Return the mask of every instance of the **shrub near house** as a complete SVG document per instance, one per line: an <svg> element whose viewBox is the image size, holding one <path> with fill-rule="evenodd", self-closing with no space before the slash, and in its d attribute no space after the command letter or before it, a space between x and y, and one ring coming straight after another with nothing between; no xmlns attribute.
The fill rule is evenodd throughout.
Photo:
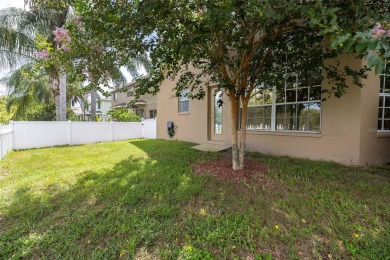
<svg viewBox="0 0 390 260"><path fill-rule="evenodd" d="M107 113L111 116L111 117L113 121L122 122L140 122L141 120L141 118L135 114L135 112L131 110L129 112L127 108L117 108L119 109L112 110Z"/></svg>

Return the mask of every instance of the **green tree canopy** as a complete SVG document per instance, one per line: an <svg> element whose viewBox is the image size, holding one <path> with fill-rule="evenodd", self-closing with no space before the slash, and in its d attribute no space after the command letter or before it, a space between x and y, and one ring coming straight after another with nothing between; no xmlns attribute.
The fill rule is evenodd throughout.
<svg viewBox="0 0 390 260"><path fill-rule="evenodd" d="M120 122L141 122L141 118L138 116L136 114L133 110L129 110L128 108L117 108L119 109L111 110L108 113L113 121Z"/></svg>
<svg viewBox="0 0 390 260"><path fill-rule="evenodd" d="M203 98L209 85L216 85L228 95L231 108L233 169L243 169L246 134L246 128L242 127L240 135L238 135L239 125L245 127L248 103L255 90L264 83L268 86L284 84L293 73L299 73L299 78L303 83L309 85L322 79L323 71L331 88L326 88L329 96L333 94L339 98L347 89L346 78L350 76L356 85L362 86L359 79L365 76L365 70L354 71L350 68L336 65L326 66L325 60L347 51L355 51L355 48L339 48L339 45L324 45L324 37L329 38L332 43L344 35L349 35L356 40L354 44L359 44L360 38L355 36L360 32L371 30L376 22L384 20L387 12L388 3L384 0L374 1L359 0L355 1L336 0L332 1L322 1L248 0L190 0L168 1L161 0L143 1L78 0L75 5L88 25L88 29L94 31L101 39L105 39L116 51L131 55L126 49L139 50L146 48L151 52L152 66L150 76L141 80L138 90L139 94L146 93L157 93L161 82L167 78L177 78L178 82L174 88L178 97L184 88L190 89L189 98ZM239 122L239 114L242 107L242 115Z"/></svg>

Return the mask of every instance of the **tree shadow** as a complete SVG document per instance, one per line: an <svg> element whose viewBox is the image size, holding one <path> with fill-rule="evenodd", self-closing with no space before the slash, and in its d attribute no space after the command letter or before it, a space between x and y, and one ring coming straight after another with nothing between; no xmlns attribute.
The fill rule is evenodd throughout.
<svg viewBox="0 0 390 260"><path fill-rule="evenodd" d="M178 148L186 151L175 150L166 143L139 140L130 143L144 151L146 155L131 156L117 164L111 169L103 171L87 171L80 174L75 184L66 189L53 185L37 192L31 189L31 183L16 189L12 200L5 211L1 213L3 230L0 240L0 258L19 257L43 257L48 258L66 257L90 257L92 253L96 257L109 257L118 256L122 250L133 256L137 247L142 246L150 247L154 245L156 241L165 236L166 230L170 228L173 219L179 215L182 204L189 198L199 192L202 188L202 182L195 177L187 166L189 161L205 156L189 149L190 144L178 143ZM179 160L173 155L177 153L181 156Z"/></svg>
<svg viewBox="0 0 390 260"><path fill-rule="evenodd" d="M299 212L289 211L288 204L292 195L287 191L277 192L258 185L242 182L223 182L209 176L195 176L192 170L193 164L220 157L219 155L199 152L189 148L193 145L183 142L156 140L131 140L130 144L141 150L143 154L134 154L105 170L91 170L80 173L75 183L69 187L54 184L41 190L32 189L33 183L27 184L17 189L5 211L0 213L0 258L117 258L121 256L134 258L142 247L167 258L176 258L190 245L195 248L211 251L217 258L228 258L261 255L259 251L283 257L296 253L287 250L296 250L296 243L310 241L308 247L312 247L311 234L326 239L326 227L315 227L303 224ZM389 236L384 233L379 233L375 241L385 241ZM329 245L324 244L321 252L325 253L331 250ZM312 252L308 251L306 257L312 256ZM313 225L322 224L313 220ZM306 235L307 227L311 233ZM300 199L295 195L294 200ZM384 249L379 245L378 250Z"/></svg>

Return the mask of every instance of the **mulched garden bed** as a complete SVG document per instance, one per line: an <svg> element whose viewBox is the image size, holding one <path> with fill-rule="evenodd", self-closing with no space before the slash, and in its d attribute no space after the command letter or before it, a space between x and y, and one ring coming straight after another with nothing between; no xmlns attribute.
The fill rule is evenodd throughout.
<svg viewBox="0 0 390 260"><path fill-rule="evenodd" d="M206 163L194 165L194 172L197 174L206 174L211 175L221 180L234 180L238 181L241 180L254 181L262 183L265 183L266 181L267 168L260 162L252 159L246 159L244 169L234 171L232 168L232 163L231 158L222 158L220 159L212 160Z"/></svg>

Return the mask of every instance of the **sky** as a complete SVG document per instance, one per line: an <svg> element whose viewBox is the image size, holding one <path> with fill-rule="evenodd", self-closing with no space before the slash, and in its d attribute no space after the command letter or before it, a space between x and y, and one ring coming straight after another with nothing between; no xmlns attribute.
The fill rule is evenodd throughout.
<svg viewBox="0 0 390 260"><path fill-rule="evenodd" d="M24 6L24 0L0 0L0 9L2 9L10 7L14 7L23 8ZM4 95L6 90L5 87L6 86L0 85L0 95ZM2 78L7 72L8 71L0 71L0 78Z"/></svg>

